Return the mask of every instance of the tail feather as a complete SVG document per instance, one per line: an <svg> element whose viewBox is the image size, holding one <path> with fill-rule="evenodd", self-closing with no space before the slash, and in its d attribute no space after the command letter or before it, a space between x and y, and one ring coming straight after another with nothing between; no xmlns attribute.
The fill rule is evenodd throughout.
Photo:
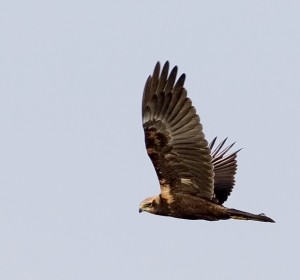
<svg viewBox="0 0 300 280"><path fill-rule="evenodd" d="M274 223L276 222L272 219L268 217L264 214L258 214L258 215L242 211L234 209L228 209L228 213L230 214L230 218L234 219L245 220L251 220L263 222L269 222Z"/></svg>

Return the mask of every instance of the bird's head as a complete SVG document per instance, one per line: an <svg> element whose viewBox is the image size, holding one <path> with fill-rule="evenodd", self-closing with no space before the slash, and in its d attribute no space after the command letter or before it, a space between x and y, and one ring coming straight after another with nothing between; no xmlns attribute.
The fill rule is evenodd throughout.
<svg viewBox="0 0 300 280"><path fill-rule="evenodd" d="M144 212L148 212L152 214L156 214L157 210L157 206L159 205L159 200L160 200L159 196L153 196L155 197L151 197L147 198L140 203L139 209L139 213Z"/></svg>

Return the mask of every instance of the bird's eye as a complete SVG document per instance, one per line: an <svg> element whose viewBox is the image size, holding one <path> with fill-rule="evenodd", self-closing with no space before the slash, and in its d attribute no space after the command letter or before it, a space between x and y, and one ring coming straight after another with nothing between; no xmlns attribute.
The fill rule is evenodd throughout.
<svg viewBox="0 0 300 280"><path fill-rule="evenodd" d="M146 204L146 207L150 207L148 208L152 207L153 203L152 205L152 202L150 202Z"/></svg>

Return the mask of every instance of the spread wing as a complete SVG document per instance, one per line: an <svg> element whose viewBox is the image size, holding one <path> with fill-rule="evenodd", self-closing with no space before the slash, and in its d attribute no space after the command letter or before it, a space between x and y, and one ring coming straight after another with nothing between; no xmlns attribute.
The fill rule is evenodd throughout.
<svg viewBox="0 0 300 280"><path fill-rule="evenodd" d="M145 85L142 104L143 125L144 129L147 152L153 164L160 182L161 190L163 192L167 190L178 193L187 193L203 197L203 198L212 199L213 193L213 169L212 160L209 147L202 130L202 126L190 99L187 97L187 93L184 87L185 74L182 74L176 83L177 67L173 68L169 76L169 63L166 62L160 74L160 65L158 61L155 67L153 75L148 78Z"/></svg>
<svg viewBox="0 0 300 280"><path fill-rule="evenodd" d="M237 153L241 150L238 150L226 156L227 152L233 147L234 143L222 150L223 147L227 139L224 140L213 150L216 139L215 137L212 141L209 146L211 150L211 154L213 159L212 162L214 166L214 188L215 198L219 204L223 204L227 199L231 192L235 184L235 176L237 168L237 159L236 161Z"/></svg>

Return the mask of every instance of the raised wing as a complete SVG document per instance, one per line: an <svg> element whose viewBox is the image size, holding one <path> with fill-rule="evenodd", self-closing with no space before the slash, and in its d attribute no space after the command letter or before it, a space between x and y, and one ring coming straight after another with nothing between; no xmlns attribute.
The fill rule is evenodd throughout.
<svg viewBox="0 0 300 280"><path fill-rule="evenodd" d="M146 82L144 90L142 106L143 123L147 152L152 161L161 185L161 191L163 192L167 189L172 192L181 193L187 193L203 197L211 200L213 196L213 169L212 160L209 147L202 130L202 126L190 99L187 97L187 93L184 87L185 74L181 75L176 83L177 69L176 65L168 76L170 63L166 62L160 74L160 63L158 62L155 67L153 74Z"/></svg>
<svg viewBox="0 0 300 280"><path fill-rule="evenodd" d="M232 190L235 184L235 176L237 168L237 160L236 162L237 153L241 150L238 150L228 155L225 154L233 147L234 143L227 147L222 150L227 138L224 140L213 150L215 143L217 138L214 138L212 142L211 142L209 146L211 150L212 160L214 167L214 188L215 198L217 203L222 204L226 201Z"/></svg>

